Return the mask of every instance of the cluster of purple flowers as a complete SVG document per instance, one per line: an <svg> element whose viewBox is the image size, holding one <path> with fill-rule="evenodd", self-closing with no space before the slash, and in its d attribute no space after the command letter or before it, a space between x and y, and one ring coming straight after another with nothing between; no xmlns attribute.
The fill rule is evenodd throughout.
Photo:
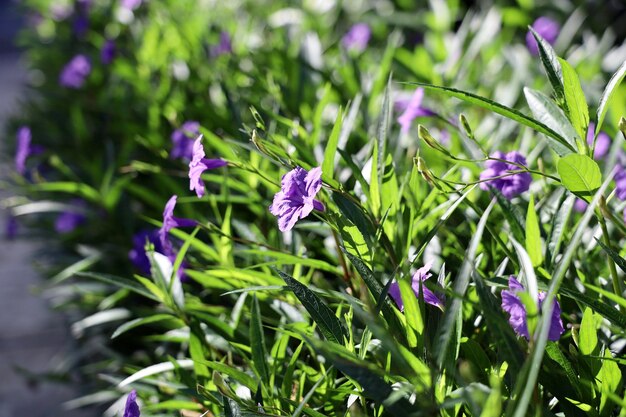
<svg viewBox="0 0 626 417"><path fill-rule="evenodd" d="M528 190L532 179L530 173L522 170L527 164L525 157L515 150L506 154L499 151L491 155L490 159L486 163L486 169L480 175L480 188L487 191L492 188L496 189L502 193L506 198L510 199Z"/></svg>

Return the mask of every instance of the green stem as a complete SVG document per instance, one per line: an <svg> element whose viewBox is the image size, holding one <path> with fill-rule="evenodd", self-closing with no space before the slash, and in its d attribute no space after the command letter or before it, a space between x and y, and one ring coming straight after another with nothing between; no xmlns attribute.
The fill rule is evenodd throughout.
<svg viewBox="0 0 626 417"><path fill-rule="evenodd" d="M601 197L599 204L600 208L600 214L598 215L598 219L602 230L603 238L605 245L610 248L613 248L609 237L607 225L606 224L605 215L608 211L605 198ZM613 287L615 294L620 297L622 296L624 290L623 285L618 275L614 262L608 253L607 254L608 264L612 279ZM623 310L619 305L618 309Z"/></svg>

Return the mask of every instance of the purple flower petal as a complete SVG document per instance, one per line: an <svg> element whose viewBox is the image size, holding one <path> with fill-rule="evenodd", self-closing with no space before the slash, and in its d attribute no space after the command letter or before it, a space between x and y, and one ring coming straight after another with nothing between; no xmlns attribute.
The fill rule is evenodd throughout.
<svg viewBox="0 0 626 417"><path fill-rule="evenodd" d="M550 44L553 45L557 39L560 29L559 23L547 17L540 17L532 24L532 28L544 39ZM526 43L529 50L534 56L539 54L537 43L531 31L526 34Z"/></svg>
<svg viewBox="0 0 626 417"><path fill-rule="evenodd" d="M414 119L418 117L426 117L434 115L435 113L425 108L421 107L422 99L423 101L424 92L423 88L417 88L409 101L405 105L403 101L401 101L395 106L398 108L404 108L404 112L396 119L401 126L401 133L408 133Z"/></svg>
<svg viewBox="0 0 626 417"><path fill-rule="evenodd" d="M175 217L173 213L177 200L177 196L173 195L168 201L165 206L163 214L163 224L158 233L159 239L165 255L168 256L174 252L172 244L168 238L169 231L173 228L184 227L193 227L197 225L196 221L189 219Z"/></svg>
<svg viewBox="0 0 626 417"><path fill-rule="evenodd" d="M196 121L187 121L178 129L177 129L172 133L171 138L173 145L172 149L170 153L170 158L175 159L180 158L186 160L191 160L193 157L193 149L194 141L199 135L200 124Z"/></svg>
<svg viewBox="0 0 626 417"><path fill-rule="evenodd" d="M220 34L220 39L218 44L211 49L212 56L216 57L218 56L232 53L233 49L232 48L232 41L229 33L223 30Z"/></svg>
<svg viewBox="0 0 626 417"><path fill-rule="evenodd" d="M517 171L521 170L519 165L526 166L527 164L526 160L520 153L515 151L504 154L498 151L490 156L498 160L491 159L485 162L486 169L480 174L480 188L487 191L494 188L500 191L506 198L510 199L528 190L532 179L530 173L526 172L522 172L510 174L511 171Z"/></svg>
<svg viewBox="0 0 626 417"><path fill-rule="evenodd" d="M103 64L107 65L111 64L115 57L117 53L116 45L113 39L107 39L104 43L101 49L100 54L101 60Z"/></svg>
<svg viewBox="0 0 626 417"><path fill-rule="evenodd" d="M123 417L140 417L140 411L139 407L137 403L137 395L135 390L132 390L129 394L126 402Z"/></svg>
<svg viewBox="0 0 626 417"><path fill-rule="evenodd" d="M203 136L199 136L193 144L192 159L189 164L189 171L188 175L190 180L190 190L195 190L198 197L200 198L204 195L205 189L205 185L201 178L202 173L207 170L218 168L227 165L227 162L221 159L206 159L204 150L201 141Z"/></svg>
<svg viewBox="0 0 626 417"><path fill-rule="evenodd" d="M626 200L626 171L623 166L618 166L617 171L614 177L614 179L616 186L615 188L617 197L622 201Z"/></svg>
<svg viewBox="0 0 626 417"><path fill-rule="evenodd" d="M413 274L411 284L414 293L416 298L419 298L420 294L420 286L422 286L424 302L436 307L443 308L445 299L443 295L436 294L422 283L433 275L429 272L432 267L432 263L428 262L421 268L420 268ZM390 285L389 294L396 303L401 311L404 311L404 305L402 300L398 283L396 281Z"/></svg>
<svg viewBox="0 0 626 417"><path fill-rule="evenodd" d="M78 89L82 87L91 70L91 65L89 59L84 55L76 55L63 69L60 75L59 82L62 86L69 88Z"/></svg>
<svg viewBox="0 0 626 417"><path fill-rule="evenodd" d="M304 218L310 214L313 209L323 211L324 207L322 203L315 199L315 197L322 187L322 172L320 167L313 168L308 172L304 169L300 167L296 167L282 177L281 184L281 190L274 197L272 205L269 207L270 213L278 217L279 230L283 232L290 230L298 220Z"/></svg>
<svg viewBox="0 0 626 417"><path fill-rule="evenodd" d="M610 136L603 131L600 131L597 137L593 157L594 159L598 160L605 156L608 152L610 148L611 142ZM586 139L589 146L593 146L595 131L596 124L594 122L590 122L589 125Z"/></svg>
<svg viewBox="0 0 626 417"><path fill-rule="evenodd" d="M25 166L27 158L31 155L31 132L30 128L26 126L23 126L18 129L17 134L17 148L15 156L15 164L16 170L19 174L24 175L26 168Z"/></svg>
<svg viewBox="0 0 626 417"><path fill-rule="evenodd" d="M350 28L348 32L344 35L341 41L342 45L348 50L351 50L357 52L361 52L365 50L369 42L371 35L371 30L369 26L365 23L357 23Z"/></svg>
<svg viewBox="0 0 626 417"><path fill-rule="evenodd" d="M68 210L61 213L56 219L54 227L57 233L64 234L72 232L86 221L86 217L83 212L86 208L86 201L79 199L75 199L70 202L72 206L76 207L76 210Z"/></svg>
<svg viewBox="0 0 626 417"><path fill-rule="evenodd" d="M19 224L17 220L17 216L9 215L6 221L5 230L5 235L7 239L12 240L16 237L19 229Z"/></svg>
<svg viewBox="0 0 626 417"><path fill-rule="evenodd" d="M509 314L509 322L514 331L519 335L529 339L526 310L517 293L525 290L521 283L513 276L509 276L509 290L503 290L501 293L503 310ZM562 333L565 331L560 317L561 311L558 301L554 300L554 304L551 319L548 340L553 341L557 341ZM541 291L538 294L539 309L541 309L542 304L545 299L546 293Z"/></svg>
<svg viewBox="0 0 626 417"><path fill-rule="evenodd" d="M121 7L132 11L136 9L141 6L143 0L121 0L120 5Z"/></svg>

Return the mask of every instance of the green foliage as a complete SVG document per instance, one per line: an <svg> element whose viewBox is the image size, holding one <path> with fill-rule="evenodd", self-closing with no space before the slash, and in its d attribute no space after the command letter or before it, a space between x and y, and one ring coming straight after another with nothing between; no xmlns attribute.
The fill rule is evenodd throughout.
<svg viewBox="0 0 626 417"><path fill-rule="evenodd" d="M79 341L78 370L89 383L84 403L106 408L130 385L139 392L143 415L160 415L421 416L622 415L626 413L621 340L626 330L626 299L620 290L626 266L620 197L621 179L613 170L623 145L614 143L610 156L594 160L586 142L590 108L597 110L596 132L617 133L615 104L626 97L619 85L626 72L623 64L600 93L603 57L621 53L595 38L581 45L560 40L554 48L535 31L540 56L533 59L524 47L525 24L535 19L533 1L518 1L522 8L493 8L466 14L457 0L433 1L414 10L412 3L364 1L361 8L339 2L238 1L217 3L182 0L150 1L124 15L117 3L94 0L85 37L75 34L72 20L51 17L49 0L24 2L42 21L22 33L29 69L43 77L8 128L11 137L19 125L30 125L33 143L45 149L28 157L25 176L15 175L11 182L18 196L6 202L19 221L48 238L50 284L63 294L59 307L72 312ZM285 234L268 208L295 168L321 167L322 188L314 197L320 204ZM226 159L228 165L202 174L206 194L200 199L189 189L189 158L173 158L172 132L197 119L206 157ZM59 71L77 52L89 55L93 68L83 87L74 90L58 86ZM342 39L353 23L366 22L373 32L366 49L346 47ZM399 124L416 88L425 90L418 115L405 130ZM524 337L506 310L506 291L513 293L530 337ZM59 215L74 210L85 218L68 233L53 232ZM173 228L159 235L165 203L178 195ZM109 66L96 59L107 38L115 39L118 55ZM558 301L565 332L551 336L552 311ZM216 53L222 31L231 34L232 52ZM413 280L415 270L428 265L430 278ZM524 291L507 288L511 274L523 284ZM526 163L505 160L513 150L522 153ZM589 203L584 213L578 212L577 196Z"/></svg>

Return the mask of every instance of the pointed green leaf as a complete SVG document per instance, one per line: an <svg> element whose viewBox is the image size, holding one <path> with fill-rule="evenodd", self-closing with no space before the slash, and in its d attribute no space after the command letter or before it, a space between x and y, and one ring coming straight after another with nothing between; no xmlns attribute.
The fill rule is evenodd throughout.
<svg viewBox="0 0 626 417"><path fill-rule="evenodd" d="M563 82L564 89L569 118L577 132L578 136L581 140L586 140L587 130L589 123L588 105L577 74L573 67L565 60L558 58L562 68Z"/></svg>
<svg viewBox="0 0 626 417"><path fill-rule="evenodd" d="M280 276L285 282L289 288L297 297L311 316L315 323L319 326L320 330L326 339L342 345L347 334L345 328L333 312L313 291L290 276L281 271L277 271Z"/></svg>
<svg viewBox="0 0 626 417"><path fill-rule="evenodd" d="M552 129L564 138L572 148L576 148L576 140L578 136L571 122L563 112L549 97L538 91L524 87L524 94L529 107L535 119ZM549 146L558 154L562 156L572 152L571 150L549 136L547 136Z"/></svg>
<svg viewBox="0 0 626 417"><path fill-rule="evenodd" d="M540 58L549 81L553 88L557 102L561 105L565 105L565 95L563 83L563 76L561 67L557 56L551 45L544 39L531 27L529 27L530 30L537 43Z"/></svg>
<svg viewBox="0 0 626 417"><path fill-rule="evenodd" d="M605 118L609 103L617 88L622 81L626 75L626 60L618 69L613 75L609 81L603 92L598 105L597 114L597 120L595 132L596 137L600 131Z"/></svg>
<svg viewBox="0 0 626 417"><path fill-rule="evenodd" d="M596 321L593 314L595 314L591 308L587 307L584 311L579 333L579 348L582 354L587 356L594 354L598 344L596 325Z"/></svg>
<svg viewBox="0 0 626 417"><path fill-rule="evenodd" d="M257 371L265 385L269 387L270 377L267 365L267 358L268 356L266 348L259 304L256 295L253 295L251 313L249 334L250 340L250 344L252 351L252 358L254 367Z"/></svg>
<svg viewBox="0 0 626 417"><path fill-rule="evenodd" d="M335 157L339 140L339 138L343 122L343 117L341 107L338 112L336 120L328 140L324 153L324 159L322 165L322 174L329 177L334 179Z"/></svg>

